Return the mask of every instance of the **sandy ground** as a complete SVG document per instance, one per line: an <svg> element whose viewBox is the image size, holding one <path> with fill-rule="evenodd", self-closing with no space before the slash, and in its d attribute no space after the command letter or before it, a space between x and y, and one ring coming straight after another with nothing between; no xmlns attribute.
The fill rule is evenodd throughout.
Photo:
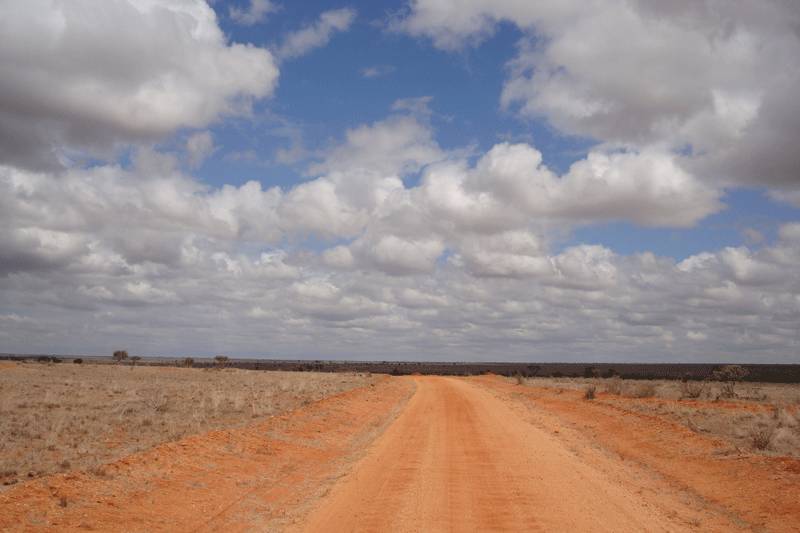
<svg viewBox="0 0 800 533"><path fill-rule="evenodd" d="M800 531L800 462L796 458L732 452L728 444L658 416L620 409L612 404L582 400L581 392L517 385L499 377L453 378L415 376L388 379L307 405L289 414L243 428L202 434L136 454L114 464L107 479L77 472L55 475L21 484L0 495L0 530L246 531L637 531Z"/></svg>

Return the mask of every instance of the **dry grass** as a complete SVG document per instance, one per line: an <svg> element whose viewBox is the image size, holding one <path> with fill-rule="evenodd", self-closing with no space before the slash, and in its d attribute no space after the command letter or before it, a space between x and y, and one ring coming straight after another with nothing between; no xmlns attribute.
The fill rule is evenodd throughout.
<svg viewBox="0 0 800 533"><path fill-rule="evenodd" d="M616 377L607 379L587 378L531 378L526 381L526 385L578 391L585 395L586 387L596 387L604 392L596 400L628 411L659 416L684 425L693 431L720 438L730 444L733 449L773 455L786 455L800 457L800 384L736 383L734 398L727 398L729 384L714 382L689 382L658 380L648 381L626 380Z"/></svg>
<svg viewBox="0 0 800 533"><path fill-rule="evenodd" d="M134 452L195 433L244 425L258 418L284 412L330 395L373 382L378 378L355 374L268 372L237 370L206 370L185 368L125 367L114 365L8 363L0 368L0 484L9 485L22 480L69 469L91 470L102 476L104 464Z"/></svg>

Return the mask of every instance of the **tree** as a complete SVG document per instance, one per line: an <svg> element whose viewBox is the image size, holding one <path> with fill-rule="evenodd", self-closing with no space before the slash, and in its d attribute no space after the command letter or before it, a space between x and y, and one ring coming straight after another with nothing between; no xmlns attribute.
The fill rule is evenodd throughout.
<svg viewBox="0 0 800 533"><path fill-rule="evenodd" d="M133 356L129 359L132 361L132 368L136 366L136 363L141 360L141 357L139 356Z"/></svg>
<svg viewBox="0 0 800 533"><path fill-rule="evenodd" d="M219 355L214 358L216 365L218 369L224 369L227 364L229 360L230 359L226 356Z"/></svg>
<svg viewBox="0 0 800 533"><path fill-rule="evenodd" d="M184 367L185 366L189 368L192 368L194 364L194 359L190 357L188 357L183 360Z"/></svg>
<svg viewBox="0 0 800 533"><path fill-rule="evenodd" d="M113 359L118 363L119 363L128 358L128 352L124 350L116 350L113 354Z"/></svg>

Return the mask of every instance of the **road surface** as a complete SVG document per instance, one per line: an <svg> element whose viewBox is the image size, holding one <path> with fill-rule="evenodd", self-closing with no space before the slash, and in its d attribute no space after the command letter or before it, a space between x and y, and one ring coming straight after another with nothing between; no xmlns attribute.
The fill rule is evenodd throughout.
<svg viewBox="0 0 800 533"><path fill-rule="evenodd" d="M442 377L418 377L416 393L400 416L374 444L348 477L337 485L322 501L304 526L305 531L607 531L677 531L689 528L664 514L630 488L612 480L563 446L558 437L520 419L520 412L489 391L469 381Z"/></svg>

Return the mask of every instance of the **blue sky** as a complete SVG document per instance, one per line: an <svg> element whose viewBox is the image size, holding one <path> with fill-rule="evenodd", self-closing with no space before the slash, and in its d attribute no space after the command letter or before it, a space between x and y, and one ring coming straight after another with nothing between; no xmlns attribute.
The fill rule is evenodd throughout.
<svg viewBox="0 0 800 533"><path fill-rule="evenodd" d="M102 354L123 346L133 353L371 359L650 361L796 361L800 340L800 185L798 179L800 11L783 1L655 3L639 0L517 2L513 0L356 2L73 0L8 0L0 12L0 351Z"/></svg>

